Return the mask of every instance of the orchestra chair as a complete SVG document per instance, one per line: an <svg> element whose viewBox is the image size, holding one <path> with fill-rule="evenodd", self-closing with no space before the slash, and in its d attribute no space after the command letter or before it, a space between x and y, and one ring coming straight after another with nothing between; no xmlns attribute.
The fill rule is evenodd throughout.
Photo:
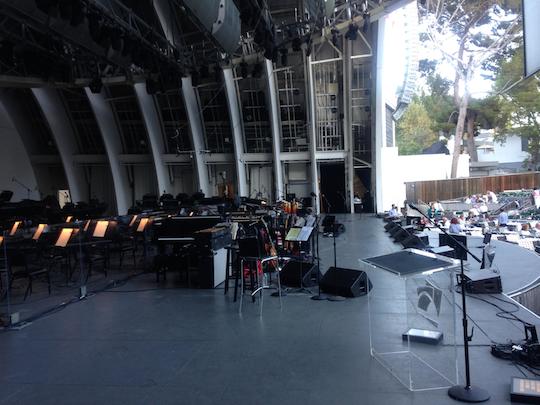
<svg viewBox="0 0 540 405"><path fill-rule="evenodd" d="M45 278L47 283L49 297L51 294L51 283L50 274L52 263L45 260L41 257L36 249L16 248L7 250L7 258L8 267L2 269L7 275L8 284L7 289L11 289L14 281L21 279L27 279L27 285L24 296L24 301L33 291L33 285L34 281L40 278ZM6 278L4 274L3 279Z"/></svg>
<svg viewBox="0 0 540 405"><path fill-rule="evenodd" d="M224 247L227 251L225 274L224 294L227 295L230 287L230 280L234 278L234 298L233 302L236 302L237 298L238 288L238 284L240 277L239 261L238 259L239 253L239 249L237 243Z"/></svg>
<svg viewBox="0 0 540 405"><path fill-rule="evenodd" d="M264 297L263 290L273 288L270 284L270 277L271 273L275 272L277 276L277 288L280 304L280 308L282 311L282 297L280 275L281 270L278 263L278 255L267 255L262 252L261 245L258 238L254 237L247 237L238 239L240 266L239 270L241 283L240 290L240 298L239 313L242 314L243 300L245 289L245 274L244 263L246 263L249 275L252 301L255 302L255 298L258 293L260 300L260 316L262 316ZM275 261L275 266L270 266L270 261Z"/></svg>

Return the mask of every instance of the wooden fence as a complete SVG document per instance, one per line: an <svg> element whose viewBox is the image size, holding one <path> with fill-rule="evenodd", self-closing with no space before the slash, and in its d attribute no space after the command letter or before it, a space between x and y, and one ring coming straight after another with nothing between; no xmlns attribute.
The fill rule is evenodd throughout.
<svg viewBox="0 0 540 405"><path fill-rule="evenodd" d="M406 197L407 201L416 202L420 200L426 202L459 198L474 194L483 194L488 191L499 192L509 190L530 189L540 186L540 172L528 172L526 173L480 177L463 178L427 181L406 182Z"/></svg>

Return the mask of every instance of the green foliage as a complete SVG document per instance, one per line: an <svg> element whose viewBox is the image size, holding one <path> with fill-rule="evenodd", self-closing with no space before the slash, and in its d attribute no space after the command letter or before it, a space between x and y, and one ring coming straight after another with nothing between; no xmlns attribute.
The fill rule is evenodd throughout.
<svg viewBox="0 0 540 405"><path fill-rule="evenodd" d="M434 123L430 117L423 103L419 99L415 98L410 105L397 124L396 131L396 137L400 155L405 155L420 154L422 150L432 145L437 139L437 133L433 131Z"/></svg>
<svg viewBox="0 0 540 405"><path fill-rule="evenodd" d="M528 151L530 156L525 163L527 168L537 169L540 163L540 80L537 75L532 76L523 81L519 82L523 72L524 61L523 48L519 48L512 57L502 62L496 77L495 88L500 94L498 98L501 114L506 120L500 119L500 130L496 132L496 141L503 142L508 135L519 135L528 139Z"/></svg>

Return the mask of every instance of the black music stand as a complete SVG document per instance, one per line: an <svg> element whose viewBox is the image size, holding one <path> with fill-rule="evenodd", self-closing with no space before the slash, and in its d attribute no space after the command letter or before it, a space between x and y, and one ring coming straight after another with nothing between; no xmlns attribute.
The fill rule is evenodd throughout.
<svg viewBox="0 0 540 405"><path fill-rule="evenodd" d="M464 347L465 367L466 380L465 385L455 385L448 390L448 395L452 398L459 401L471 403L475 403L484 402L490 399L490 394L485 390L471 384L469 350L469 342L472 340L473 332L469 336L468 331L468 320L466 306L466 278L464 274L464 260L467 260L467 254L471 255L479 264L482 261L470 251L457 237L449 234L446 230L435 223L426 215L413 204L408 204L414 209L418 211L442 232L446 235L447 242L452 244L455 251L456 256L460 261L460 272L458 275L458 283L461 287L462 303L462 311L463 315L462 319Z"/></svg>

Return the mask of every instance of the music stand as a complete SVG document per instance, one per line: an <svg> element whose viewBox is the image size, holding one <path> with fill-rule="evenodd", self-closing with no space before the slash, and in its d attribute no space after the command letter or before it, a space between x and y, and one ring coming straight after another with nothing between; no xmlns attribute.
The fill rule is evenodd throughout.
<svg viewBox="0 0 540 405"><path fill-rule="evenodd" d="M457 275L459 284L461 288L462 302L462 318L463 332L465 367L466 381L465 385L454 385L448 391L448 395L452 398L459 401L471 403L485 402L490 399L490 394L485 390L476 386L472 386L470 372L469 347L469 342L472 340L473 334L468 335L468 319L466 307L466 291L465 284L467 280L464 273L464 260L467 260L467 254L471 255L479 264L482 261L476 256L458 239L459 235L450 235L446 230L435 223L425 214L412 204L408 204L414 209L418 211L442 232L447 238L447 242L452 243L456 254L460 261L460 273Z"/></svg>

